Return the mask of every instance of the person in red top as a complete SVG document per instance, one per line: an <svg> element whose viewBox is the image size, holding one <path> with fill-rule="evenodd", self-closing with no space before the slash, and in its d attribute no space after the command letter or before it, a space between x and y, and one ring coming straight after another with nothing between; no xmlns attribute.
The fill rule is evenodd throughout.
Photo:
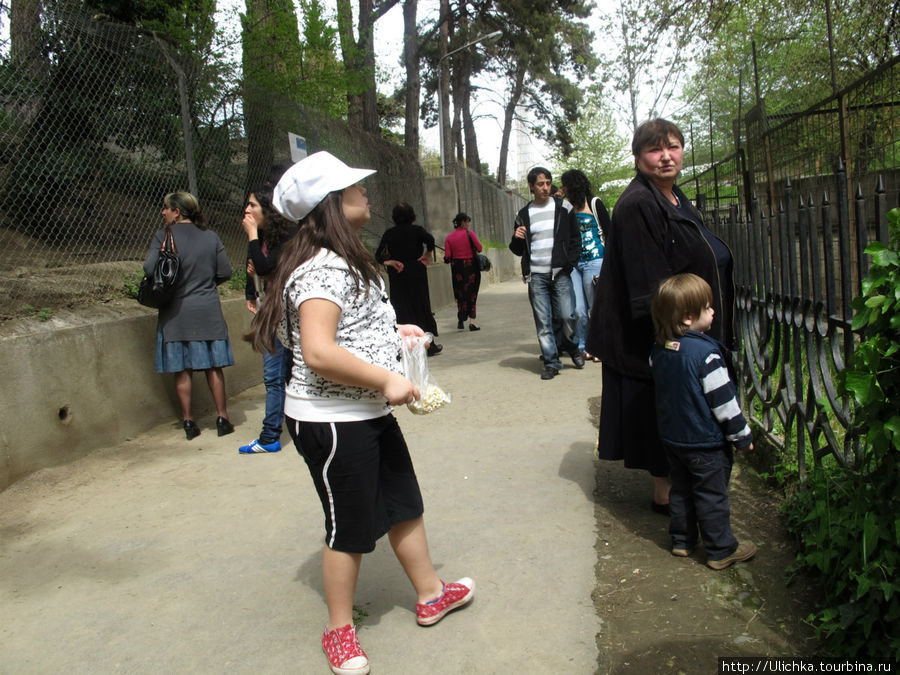
<svg viewBox="0 0 900 675"><path fill-rule="evenodd" d="M445 237L444 250L444 260L451 265L453 291L457 302L458 312L458 329L463 329L465 321L469 319L469 331L476 331L481 329L475 322L477 297L480 286L481 274L475 252L481 252L483 247L476 234L470 229L471 219L465 212L459 212L453 220L455 230Z"/></svg>

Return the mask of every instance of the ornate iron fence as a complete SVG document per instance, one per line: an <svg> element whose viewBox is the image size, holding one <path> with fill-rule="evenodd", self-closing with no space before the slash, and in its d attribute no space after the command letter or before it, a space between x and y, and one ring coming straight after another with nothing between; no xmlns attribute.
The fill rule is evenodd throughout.
<svg viewBox="0 0 900 675"><path fill-rule="evenodd" d="M781 450L795 449L801 478L810 459L818 464L828 455L848 469L859 464L860 441L851 423L851 404L838 395L837 379L859 339L852 331L852 299L860 293L868 262L864 248L875 239L888 243L886 211L900 202L900 100L900 58L895 58L854 84L800 113L767 116L761 101L737 124L737 150L685 181L681 187L693 197L707 225L729 244L735 257L736 312L742 349L739 364L746 410Z"/></svg>
<svg viewBox="0 0 900 675"><path fill-rule="evenodd" d="M857 466L861 457L857 433L851 426L851 403L839 396L836 379L850 357L857 339L851 329L853 313L850 302L858 292L855 268L860 260L865 272L864 250L870 240L869 227L851 233L851 211L856 222L877 222L876 237L887 243L886 212L889 208L882 183L871 197L875 204L874 214L869 212L860 187L850 205L844 196L845 172L842 164L834 174L833 202L827 191L819 195L796 195L789 181L785 182L782 201L775 212L760 204L754 195L746 213L732 203L727 218L716 218L709 224L730 244L735 258L737 320L742 349L738 368L745 397L745 409L778 447L796 449L799 472L804 477L809 458L818 463L830 453L845 469Z"/></svg>

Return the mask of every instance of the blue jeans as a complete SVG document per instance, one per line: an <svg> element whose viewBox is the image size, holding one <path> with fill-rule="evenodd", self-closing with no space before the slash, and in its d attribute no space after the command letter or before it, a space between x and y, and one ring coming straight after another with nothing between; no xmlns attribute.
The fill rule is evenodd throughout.
<svg viewBox="0 0 900 675"><path fill-rule="evenodd" d="M665 445L672 483L669 502L670 522L670 532L673 548L689 549L696 544L698 527L709 560L720 560L729 556L737 549L738 543L730 528L730 505L728 497L728 484L733 463L733 449L729 446L714 448L682 448Z"/></svg>
<svg viewBox="0 0 900 675"><path fill-rule="evenodd" d="M580 261L571 273L571 277L575 301L576 326L573 340L583 352L585 346L585 342L594 295L594 278L598 276L602 267L603 259L599 258L594 260Z"/></svg>
<svg viewBox="0 0 900 675"><path fill-rule="evenodd" d="M551 273L532 273L528 285L529 299L532 307L538 339L545 366L561 371L562 365L559 355L559 351L572 352L577 348L572 339L575 329L575 302L570 275L561 273L551 280Z"/></svg>
<svg viewBox="0 0 900 675"><path fill-rule="evenodd" d="M263 379L266 389L266 412L262 425L262 430L258 439L261 444L270 444L280 439L281 435L284 416L285 385L290 376L292 364L292 354L275 338L276 354L271 354L267 352L263 352Z"/></svg>

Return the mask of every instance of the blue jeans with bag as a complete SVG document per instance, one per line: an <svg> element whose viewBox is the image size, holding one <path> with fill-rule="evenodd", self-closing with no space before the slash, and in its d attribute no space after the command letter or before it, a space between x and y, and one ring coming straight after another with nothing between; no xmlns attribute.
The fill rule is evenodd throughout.
<svg viewBox="0 0 900 675"><path fill-rule="evenodd" d="M571 273L571 277L575 302L576 327L573 340L582 351L584 350L590 314L593 302L594 290L594 279L599 276L603 261L603 257L585 261L580 261Z"/></svg>

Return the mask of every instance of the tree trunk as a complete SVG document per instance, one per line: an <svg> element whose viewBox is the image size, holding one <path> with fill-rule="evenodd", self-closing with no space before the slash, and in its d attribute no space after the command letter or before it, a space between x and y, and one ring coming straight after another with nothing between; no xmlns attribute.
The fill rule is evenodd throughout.
<svg viewBox="0 0 900 675"><path fill-rule="evenodd" d="M463 130L466 166L481 175L481 165L478 151L477 138L471 113L471 83L472 55L471 51L466 51L463 55L462 69L459 76L462 104Z"/></svg>
<svg viewBox="0 0 900 675"><path fill-rule="evenodd" d="M452 91L453 111L453 121L451 129L451 134L453 151L457 162L461 164L464 162L464 157L461 132L462 122L463 94L461 80L461 71L457 68L453 73L453 87Z"/></svg>
<svg viewBox="0 0 900 675"><path fill-rule="evenodd" d="M11 0L10 7L9 29L10 41L10 55L12 62L20 62L28 76L39 77L45 73L47 63L42 53L42 42L40 38L41 0Z"/></svg>
<svg viewBox="0 0 900 675"><path fill-rule="evenodd" d="M516 78L510 96L510 98L505 108L498 168L497 173L497 179L501 186L506 186L507 163L510 137L516 108L523 91L525 73L526 69L524 65L520 65L516 74Z"/></svg>
<svg viewBox="0 0 900 675"><path fill-rule="evenodd" d="M277 119L280 103L297 100L291 95L295 90L295 77L300 59L300 45L296 14L292 3L286 0L276 3L269 0L246 0L246 14L242 22L242 59L244 76L243 97L244 122L248 146L247 171L245 189L248 193L257 188L266 178L274 160L276 137L279 125Z"/></svg>
<svg viewBox="0 0 900 675"><path fill-rule="evenodd" d="M417 11L417 0L404 0L403 8L404 24L404 62L406 73L405 126L404 146L418 157L419 151L419 124L420 96L421 84L418 65L418 48L416 19Z"/></svg>
<svg viewBox="0 0 900 675"><path fill-rule="evenodd" d="M379 121L377 107L377 96L375 70L374 29L375 17L373 13L373 0L359 0L359 11L358 30L359 36L358 51L362 64L361 76L362 80L362 113L363 129L371 133L379 134Z"/></svg>
<svg viewBox="0 0 900 675"><path fill-rule="evenodd" d="M451 18L449 4L449 0L440 0L440 15L443 19L440 26L439 47L439 101L442 148L442 162L446 162L446 166L442 166L442 173L447 171L450 165L453 150L449 116L449 92L450 82L449 63L446 57L448 50Z"/></svg>
<svg viewBox="0 0 900 675"><path fill-rule="evenodd" d="M363 66L353 34L352 8L351 10L350 0L336 0L338 31L342 57L347 78L348 125L357 128L363 128L363 106L361 94L362 88L362 81L360 75Z"/></svg>

